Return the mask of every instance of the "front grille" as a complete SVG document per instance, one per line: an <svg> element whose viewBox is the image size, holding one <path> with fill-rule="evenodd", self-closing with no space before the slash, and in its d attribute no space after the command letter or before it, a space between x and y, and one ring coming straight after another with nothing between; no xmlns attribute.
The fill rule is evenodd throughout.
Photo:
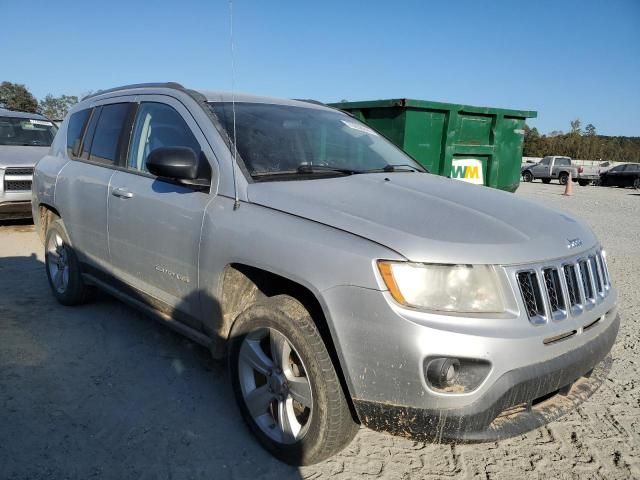
<svg viewBox="0 0 640 480"><path fill-rule="evenodd" d="M32 167L9 167L5 169L4 180L4 191L30 191L32 183L33 169Z"/></svg>
<svg viewBox="0 0 640 480"><path fill-rule="evenodd" d="M9 167L5 169L6 175L32 175L34 169L29 167Z"/></svg>
<svg viewBox="0 0 640 480"><path fill-rule="evenodd" d="M525 310L530 321L534 324L546 323L549 319L556 321L564 319L570 313L577 316L585 309L589 309L602 300L607 294L611 286L609 275L606 265L606 260L602 252L594 252L588 256L564 261L557 265L545 266L516 271L516 280L520 290Z"/></svg>
<svg viewBox="0 0 640 480"><path fill-rule="evenodd" d="M17 181L5 180L5 191L30 191L32 183L31 181Z"/></svg>

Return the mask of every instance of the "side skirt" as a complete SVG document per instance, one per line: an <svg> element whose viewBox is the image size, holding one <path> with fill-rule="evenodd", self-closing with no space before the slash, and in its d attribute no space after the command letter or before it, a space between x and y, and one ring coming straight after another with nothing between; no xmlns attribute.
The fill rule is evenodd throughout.
<svg viewBox="0 0 640 480"><path fill-rule="evenodd" d="M96 269L85 264L82 266L83 272L82 277L88 284L93 285L113 296L119 300L143 312L192 340L208 348L212 346L212 339L203 333L180 321L180 316L187 316L180 312L173 312L172 308L163 302L133 288L127 285L123 285L120 289L120 282L114 279L106 280L107 275L101 272L96 272ZM88 269L92 273L87 273Z"/></svg>

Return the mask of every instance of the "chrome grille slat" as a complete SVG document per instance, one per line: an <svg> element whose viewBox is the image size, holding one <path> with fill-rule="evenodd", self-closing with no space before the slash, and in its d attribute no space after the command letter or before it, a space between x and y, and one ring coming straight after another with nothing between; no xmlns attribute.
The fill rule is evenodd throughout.
<svg viewBox="0 0 640 480"><path fill-rule="evenodd" d="M571 257L546 264L521 268L514 268L516 282L519 287L524 308L531 324L543 324L551 320L560 321L564 319L570 314L574 316L580 315L584 310L590 310L607 296L611 285L604 252L599 249L576 257Z"/></svg>
<svg viewBox="0 0 640 480"><path fill-rule="evenodd" d="M553 267L543 269L543 277L549 304L551 315L554 320L559 320L566 317L566 306L565 297L559 272L557 268Z"/></svg>
<svg viewBox="0 0 640 480"><path fill-rule="evenodd" d="M545 315L544 301L536 272L532 270L518 272L518 282L527 313L530 319L534 323L544 323Z"/></svg>
<svg viewBox="0 0 640 480"><path fill-rule="evenodd" d="M586 259L581 259L578 263L578 269L581 281L581 284L583 289L584 297L588 302L593 301L595 297L592 279L590 273L589 265Z"/></svg>
<svg viewBox="0 0 640 480"><path fill-rule="evenodd" d="M5 175L32 175L34 169L29 167L7 167L5 170Z"/></svg>

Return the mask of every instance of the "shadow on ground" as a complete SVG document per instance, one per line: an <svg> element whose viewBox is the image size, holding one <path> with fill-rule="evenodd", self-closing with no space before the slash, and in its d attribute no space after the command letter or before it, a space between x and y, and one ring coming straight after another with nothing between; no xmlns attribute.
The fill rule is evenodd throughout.
<svg viewBox="0 0 640 480"><path fill-rule="evenodd" d="M77 307L63 307L53 300L45 275L43 263L34 256L0 258L0 426L0 478L94 478L265 478L301 478L298 470L280 463L263 450L248 431L236 408L224 363L213 362L207 350L106 295L98 295L91 303Z"/></svg>

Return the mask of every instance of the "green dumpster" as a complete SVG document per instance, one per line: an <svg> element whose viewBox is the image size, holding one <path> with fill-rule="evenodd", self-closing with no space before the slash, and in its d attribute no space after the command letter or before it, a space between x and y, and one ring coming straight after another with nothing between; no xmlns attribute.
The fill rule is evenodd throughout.
<svg viewBox="0 0 640 480"><path fill-rule="evenodd" d="M331 106L347 111L366 123L393 142L418 161L432 173L513 192L519 187L525 122L527 118L535 118L538 112L482 107L406 99L392 99L388 100L335 103Z"/></svg>

